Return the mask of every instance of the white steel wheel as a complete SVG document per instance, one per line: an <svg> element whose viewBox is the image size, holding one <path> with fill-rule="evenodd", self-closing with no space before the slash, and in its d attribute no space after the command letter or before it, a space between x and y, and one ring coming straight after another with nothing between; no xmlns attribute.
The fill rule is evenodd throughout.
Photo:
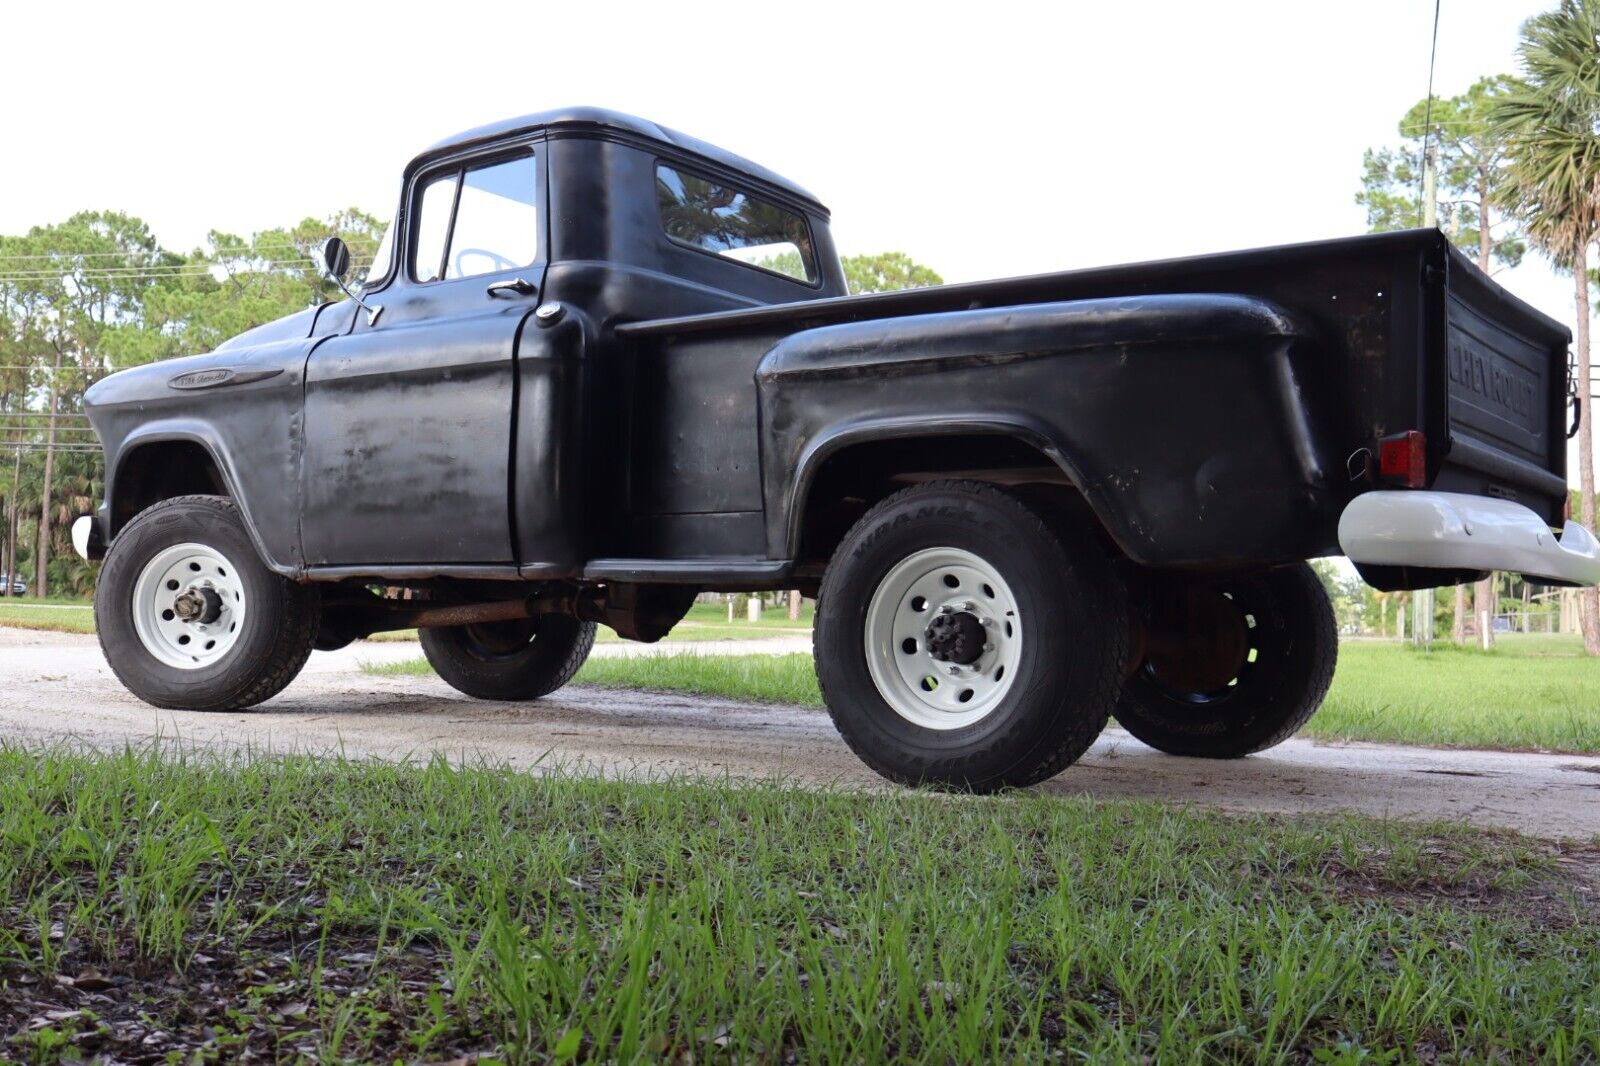
<svg viewBox="0 0 1600 1066"><path fill-rule="evenodd" d="M889 570L873 593L868 606L864 631L866 663L876 688L890 708L907 721L932 730L953 730L979 723L1001 704L1015 681L1023 645L1022 620L1013 591L995 567L973 552L951 547L935 547L913 553Z"/></svg>
<svg viewBox="0 0 1600 1066"><path fill-rule="evenodd" d="M140 571L133 588L132 617L135 632L144 649L164 665L183 670L196 670L213 665L229 653L238 640L244 626L248 604L243 578L233 561L213 547L193 542L173 545L155 553Z"/></svg>

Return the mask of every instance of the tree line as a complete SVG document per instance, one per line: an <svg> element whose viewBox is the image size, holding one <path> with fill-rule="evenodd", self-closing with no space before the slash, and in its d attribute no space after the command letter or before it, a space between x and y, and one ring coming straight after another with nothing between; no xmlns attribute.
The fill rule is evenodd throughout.
<svg viewBox="0 0 1600 1066"><path fill-rule="evenodd" d="M1518 50L1520 73L1483 77L1458 96L1420 100L1400 118L1398 145L1367 150L1357 203L1365 208L1372 232L1420 226L1429 213L1423 199L1426 169L1432 169L1433 213L1445 234L1489 274L1518 263L1531 247L1573 280L1575 330L1571 387L1578 405L1579 519L1590 530L1596 529L1592 361L1590 349L1590 254L1600 236L1600 0L1562 0L1554 9L1529 19L1522 27ZM1467 611L1465 587L1457 586L1452 614L1452 639L1464 643L1473 619L1497 614L1497 583L1492 576L1475 587L1473 610ZM1600 654L1600 591L1589 587L1580 595L1580 621L1588 654Z"/></svg>
<svg viewBox="0 0 1600 1066"><path fill-rule="evenodd" d="M245 237L212 230L201 247L182 253L162 247L146 223L131 215L106 211L81 212L60 223L36 227L19 236L0 236L0 573L0 592L10 594L13 581L24 581L35 595L83 596L92 589L95 568L70 551L70 520L96 506L103 493L103 456L82 407L86 388L111 372L165 358L206 351L251 328L340 295L333 283L320 275L314 255L329 235L339 234L352 248L357 283L382 239L385 222L352 207L327 218L312 218ZM865 292L941 283L939 275L900 252L845 257L844 264L851 290Z"/></svg>
<svg viewBox="0 0 1600 1066"><path fill-rule="evenodd" d="M87 387L113 371L169 357L206 351L240 332L337 295L336 287L319 276L312 255L328 235L337 233L350 243L360 263L369 261L383 232L381 221L352 208L325 219L307 219L245 238L212 230L202 247L183 253L162 247L144 221L118 212L88 211L16 236L0 236L0 526L0 565L7 594L16 580L25 581L36 595L83 595L92 587L93 569L70 551L68 524L73 516L95 507L103 488L102 455L82 408Z"/></svg>

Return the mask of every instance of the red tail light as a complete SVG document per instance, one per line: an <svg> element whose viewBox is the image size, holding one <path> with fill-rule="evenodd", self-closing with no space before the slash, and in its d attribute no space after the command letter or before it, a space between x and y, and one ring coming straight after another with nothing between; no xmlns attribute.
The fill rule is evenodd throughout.
<svg viewBox="0 0 1600 1066"><path fill-rule="evenodd" d="M1386 437L1379 442L1379 472L1382 479L1402 484L1410 488L1423 488L1426 484L1426 440L1423 432L1412 430Z"/></svg>

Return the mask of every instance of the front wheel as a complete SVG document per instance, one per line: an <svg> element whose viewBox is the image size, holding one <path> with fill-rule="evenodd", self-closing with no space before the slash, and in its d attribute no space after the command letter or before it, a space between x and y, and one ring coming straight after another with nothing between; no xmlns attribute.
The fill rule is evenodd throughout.
<svg viewBox="0 0 1600 1066"><path fill-rule="evenodd" d="M162 708L228 712L257 704L280 692L304 666L317 635L320 597L315 586L299 585L270 571L259 559L237 507L230 498L189 495L160 502L137 515L115 539L100 574L95 593L95 618L99 641L109 665L122 683L143 701Z"/></svg>
<svg viewBox="0 0 1600 1066"><path fill-rule="evenodd" d="M509 701L537 699L566 685L586 661L596 637L596 624L563 615L541 615L529 619L453 627L423 628L419 634L425 657L441 678L458 691L479 699Z"/></svg>
<svg viewBox="0 0 1600 1066"><path fill-rule="evenodd" d="M983 792L1032 784L1052 776L1081 756L1103 728L1117 697L1127 647L1123 592L1105 553L1086 531L1048 522L1015 495L986 483L933 482L894 494L869 511L845 537L828 568L821 591L815 637L816 670L825 701L844 740L863 761L890 780Z"/></svg>
<svg viewBox="0 0 1600 1066"><path fill-rule="evenodd" d="M1329 688L1337 659L1337 631L1329 599L1315 572L1306 563L1251 574L1219 577L1150 574L1139 600L1145 652L1126 684L1115 714L1119 724L1139 740L1166 753L1211 758L1234 758L1265 750L1295 734L1318 709Z"/></svg>

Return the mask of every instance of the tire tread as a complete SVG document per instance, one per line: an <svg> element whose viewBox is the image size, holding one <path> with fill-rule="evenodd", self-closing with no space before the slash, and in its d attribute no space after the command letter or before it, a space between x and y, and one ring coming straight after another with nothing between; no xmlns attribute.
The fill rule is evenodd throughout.
<svg viewBox="0 0 1600 1066"><path fill-rule="evenodd" d="M453 688L473 698L504 701L517 701L538 699L560 689L570 682L589 657L598 634L595 623L570 619L574 624L572 633L564 635L537 635L528 650L538 647L541 640L545 651L558 640L567 644L554 660L541 660L536 655L531 662L485 662L466 655L459 642L465 627L422 629L419 634L425 657L436 673ZM551 616L567 622L565 617Z"/></svg>
<svg viewBox="0 0 1600 1066"><path fill-rule="evenodd" d="M1166 703L1154 703L1148 691L1132 683L1125 687L1116 713L1121 726L1142 742L1172 755L1206 758L1238 758L1268 750L1295 735L1318 711L1330 687L1338 659L1338 632L1322 582L1307 564L1267 572L1263 579L1272 582L1292 636L1292 645L1299 654L1293 660L1296 670L1289 683L1255 698L1255 715L1229 733L1187 734L1168 725L1170 714L1187 713Z"/></svg>
<svg viewBox="0 0 1600 1066"><path fill-rule="evenodd" d="M1084 754L1103 730L1120 692L1128 636L1125 624L1110 625L1093 644L1102 660L1093 665L1089 689L1072 694L1082 706L1104 708L1100 714L1062 714L1008 765L980 778L953 781L932 775L909 775L888 764L837 709L846 695L836 690L830 697L829 666L822 659L833 642L833 627L847 624L836 612L822 610L822 603L838 603L844 596L845 567L838 565L859 533L912 498L949 493L975 498L990 508L1008 513L1034 545L1054 557L1048 563L1065 573L1075 567L1089 577L1087 584L1098 601L1090 609L1121 622L1125 605L1120 582L1115 579L1107 555L1089 533L1068 523L1052 523L1015 494L985 481L943 480L923 483L897 491L874 505L846 536L825 575L819 596L814 647L819 689L844 742L863 762L889 779L908 785L926 784L982 792L1034 785L1058 774Z"/></svg>
<svg viewBox="0 0 1600 1066"><path fill-rule="evenodd" d="M271 573L280 596L282 624L261 668L245 672L236 683L206 697L166 696L154 700L123 667L121 651L107 644L107 626L96 625L96 635L104 656L120 682L139 697L164 708L209 712L225 712L243 709L263 702L281 692L301 672L312 650L320 623L320 597L313 590ZM111 546L96 594L105 586L106 570L112 566L118 543L124 544L135 523L158 522L166 511L196 506L214 509L248 536L238 506L232 498L212 495L186 495L162 500L139 513ZM250 562L261 567L260 561L252 555Z"/></svg>

